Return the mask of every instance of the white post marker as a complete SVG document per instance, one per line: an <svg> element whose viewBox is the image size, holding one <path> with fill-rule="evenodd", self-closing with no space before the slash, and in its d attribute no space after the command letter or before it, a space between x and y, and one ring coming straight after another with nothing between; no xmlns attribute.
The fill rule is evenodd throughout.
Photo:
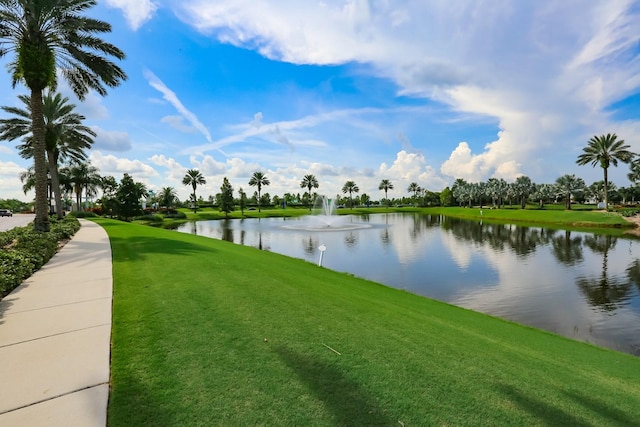
<svg viewBox="0 0 640 427"><path fill-rule="evenodd" d="M321 244L318 249L319 249L320 253L320 257L318 265L321 266L322 266L323 255L326 250L326 246L323 244Z"/></svg>

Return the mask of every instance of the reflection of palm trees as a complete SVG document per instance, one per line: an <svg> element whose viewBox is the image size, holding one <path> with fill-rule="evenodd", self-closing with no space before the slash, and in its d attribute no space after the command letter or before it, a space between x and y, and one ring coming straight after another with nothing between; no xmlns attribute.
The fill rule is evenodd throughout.
<svg viewBox="0 0 640 427"><path fill-rule="evenodd" d="M303 248L304 252L310 255L312 255L316 246L316 244L311 236L309 236L308 240L303 240Z"/></svg>
<svg viewBox="0 0 640 427"><path fill-rule="evenodd" d="M616 278L608 278L608 251L614 247L617 241L616 237L605 235L586 236L583 243L595 253L601 253L603 257L602 270L600 276L581 277L576 280L576 284L583 293L590 304L594 307L599 308L607 312L615 311L616 309L625 305L630 298L631 282L623 282Z"/></svg>
<svg viewBox="0 0 640 427"><path fill-rule="evenodd" d="M583 259L582 242L581 236L571 237L571 231L565 230L564 235L554 236L552 242L553 253L559 262L566 265L573 265L582 260Z"/></svg>
<svg viewBox="0 0 640 427"><path fill-rule="evenodd" d="M631 283L635 284L640 292L640 260L636 258L629 266L626 270L629 279Z"/></svg>

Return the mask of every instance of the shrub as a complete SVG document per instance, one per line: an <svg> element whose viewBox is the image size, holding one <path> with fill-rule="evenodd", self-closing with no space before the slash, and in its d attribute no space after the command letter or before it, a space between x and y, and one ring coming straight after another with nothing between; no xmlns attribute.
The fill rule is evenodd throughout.
<svg viewBox="0 0 640 427"><path fill-rule="evenodd" d="M187 217L185 213L181 212L176 212L174 213L170 213L164 214L164 218L179 219L186 219Z"/></svg>
<svg viewBox="0 0 640 427"><path fill-rule="evenodd" d="M15 228L11 230L0 233L0 296L6 295L18 286L27 278L45 264L58 250L60 243L70 239L81 226L75 218L68 217L60 221L52 219L50 232L46 233L36 232L31 226Z"/></svg>
<svg viewBox="0 0 640 427"><path fill-rule="evenodd" d="M152 214L147 214L145 215L137 216L132 219L137 220L138 220L154 222L162 222L164 218L160 215Z"/></svg>
<svg viewBox="0 0 640 427"><path fill-rule="evenodd" d="M91 211L73 211L68 214L69 216L77 218L97 217L96 213L95 213Z"/></svg>
<svg viewBox="0 0 640 427"><path fill-rule="evenodd" d="M640 210L636 209L623 209L625 210L621 210L620 213L623 217L632 217L638 214Z"/></svg>

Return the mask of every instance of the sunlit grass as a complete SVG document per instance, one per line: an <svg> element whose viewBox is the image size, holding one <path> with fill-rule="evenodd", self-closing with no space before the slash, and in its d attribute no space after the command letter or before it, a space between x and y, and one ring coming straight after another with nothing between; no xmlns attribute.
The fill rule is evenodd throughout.
<svg viewBox="0 0 640 427"><path fill-rule="evenodd" d="M633 425L640 417L640 358L588 345L331 271L300 260L208 238L98 218L111 237L114 263L114 283L112 365L109 424L114 426L259 425Z"/></svg>

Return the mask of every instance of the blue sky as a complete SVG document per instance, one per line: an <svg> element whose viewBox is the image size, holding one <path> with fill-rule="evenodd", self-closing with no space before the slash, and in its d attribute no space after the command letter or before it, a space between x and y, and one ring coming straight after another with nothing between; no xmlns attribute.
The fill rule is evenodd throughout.
<svg viewBox="0 0 640 427"><path fill-rule="evenodd" d="M62 79L58 89L72 100L98 135L89 159L103 174L120 178L127 172L153 190L172 185L183 200L191 190L180 183L188 168L200 169L208 183L197 191L205 198L218 192L225 175L236 190L254 191L247 184L253 171L264 171L272 183L266 189L271 195L303 192L298 185L305 174L313 173L319 180L321 194L336 195L347 180L354 180L362 192L377 200L385 195L377 187L382 179L390 179L395 186L389 197L404 196L411 181L436 192L460 178L475 182L498 176L510 182L522 174L539 183L550 183L563 174L575 173L590 183L603 178L601 169L576 166L575 160L591 136L614 132L640 153L640 49L640 3L626 0L503 1L493 0L368 0L280 1L216 0L99 0L91 14L112 24L113 32L104 37L127 53L121 65L130 78L103 98L91 93L84 102L77 101ZM31 199L22 193L18 174L30 165L17 155L14 143L0 142L0 198ZM16 95L27 91L21 85L12 90L8 72L0 72L0 105L18 105ZM610 179L619 186L629 186L626 164L610 171Z"/></svg>

